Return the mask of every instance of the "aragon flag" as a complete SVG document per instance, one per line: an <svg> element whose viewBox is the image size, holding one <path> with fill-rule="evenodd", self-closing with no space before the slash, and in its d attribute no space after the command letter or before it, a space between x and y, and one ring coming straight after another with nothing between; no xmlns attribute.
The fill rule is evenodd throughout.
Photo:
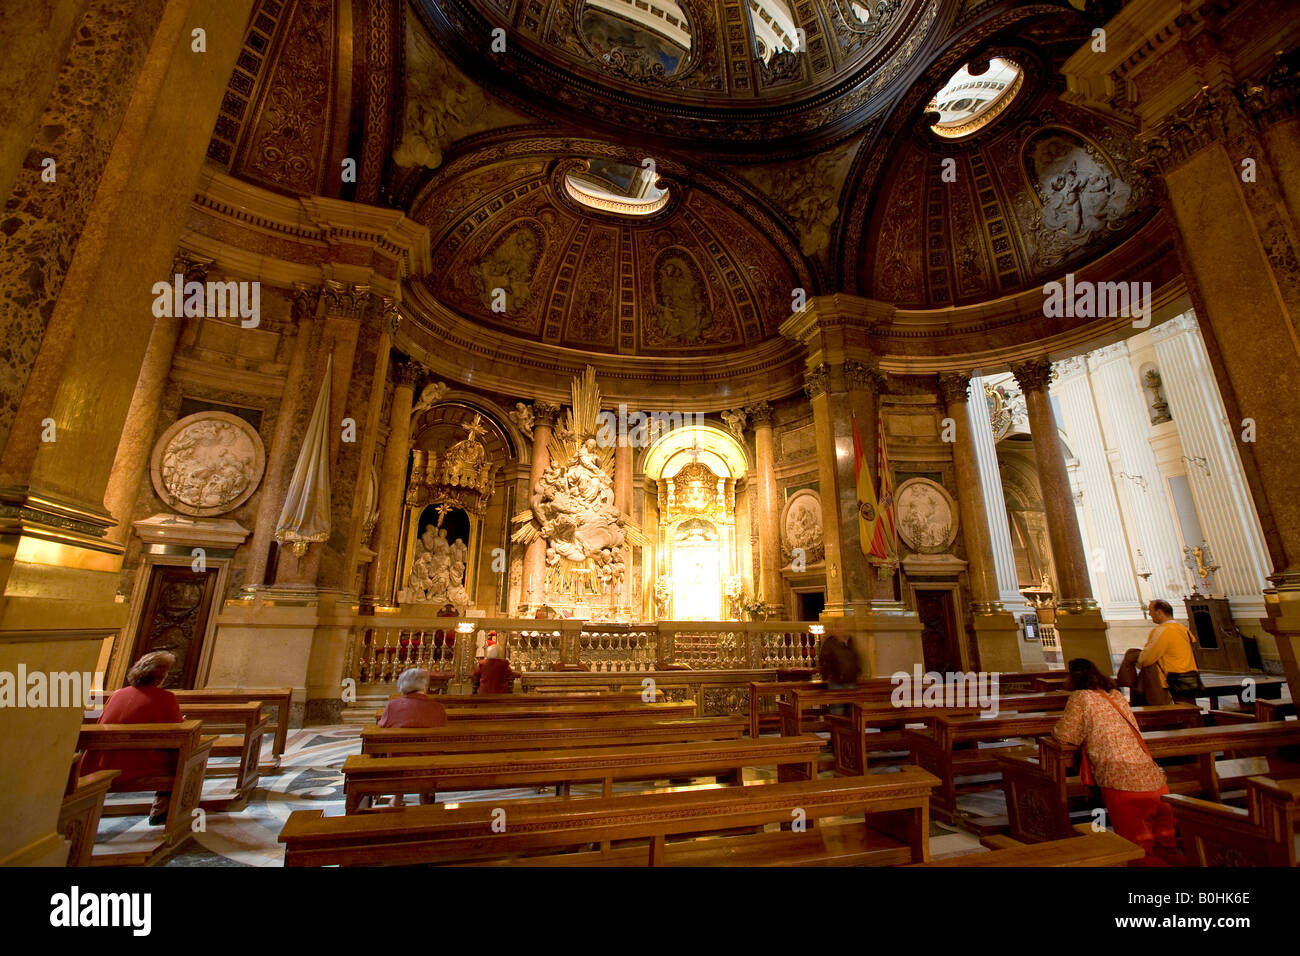
<svg viewBox="0 0 1300 956"><path fill-rule="evenodd" d="M897 565L899 552L896 522L896 506L894 498L892 475L888 457L883 417L878 416L878 438L877 445L880 494L878 505L879 518L877 528L878 541L874 541L870 556L877 558L879 562L893 565Z"/></svg>
<svg viewBox="0 0 1300 956"><path fill-rule="evenodd" d="M853 426L854 461L857 490L857 508L861 547L864 555L871 556L877 536L879 513L874 489L867 464L855 416Z"/></svg>

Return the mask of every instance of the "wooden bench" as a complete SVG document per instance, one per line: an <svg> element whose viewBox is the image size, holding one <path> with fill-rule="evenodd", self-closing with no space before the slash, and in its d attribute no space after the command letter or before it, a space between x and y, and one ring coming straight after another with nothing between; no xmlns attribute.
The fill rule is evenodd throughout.
<svg viewBox="0 0 1300 956"><path fill-rule="evenodd" d="M645 720L640 718L599 716L559 721L547 721L520 726L518 722L475 721L435 728L392 728L364 727L361 732L362 754L374 756L424 755L612 746L711 740L740 739L746 728L745 722L736 718L693 718Z"/></svg>
<svg viewBox="0 0 1300 956"><path fill-rule="evenodd" d="M534 705L591 704L600 705L604 704L649 703L645 695L652 694L654 702L664 700L663 691L657 687L653 689L609 692L591 690L578 692L511 694L469 694L439 695L435 699L449 710L499 705L524 707Z"/></svg>
<svg viewBox="0 0 1300 956"><path fill-rule="evenodd" d="M1065 838L1039 843L1012 845L1015 841L1006 841L1001 848L987 853L975 853L914 865L936 867L1106 867L1124 866L1145 856L1142 848L1110 831L1084 832Z"/></svg>
<svg viewBox="0 0 1300 956"><path fill-rule="evenodd" d="M914 762L935 774L941 780L931 811L937 818L950 823L956 818L957 777L1000 773L995 748L985 748L978 745L1049 735L1061 716L1058 712L1045 713L1018 713L994 717L974 716L936 716L928 729L907 729L902 734ZM1200 725L1200 710L1190 703L1132 708L1140 728Z"/></svg>
<svg viewBox="0 0 1300 956"><path fill-rule="evenodd" d="M793 736L826 729L824 719L830 706L859 703L869 706L890 706L896 685L890 679L872 679L859 683L855 688L841 689L818 688L802 690L794 688L782 694L778 703L779 723L782 736Z"/></svg>
<svg viewBox="0 0 1300 956"><path fill-rule="evenodd" d="M117 770L100 770L84 776L79 775L82 753L78 752L73 759L68 783L61 806L56 829L70 843L66 867L82 867L90 865L93 847L106 796L113 780L121 773Z"/></svg>
<svg viewBox="0 0 1300 956"><path fill-rule="evenodd" d="M1283 720L1297 716L1296 702L1290 701L1257 699L1254 704L1256 721L1268 721Z"/></svg>
<svg viewBox="0 0 1300 956"><path fill-rule="evenodd" d="M279 773L280 762L287 744L292 700L292 687L261 689L235 689L209 688L173 691L184 712L185 703L202 704L215 704L261 702L264 710L272 717L274 730L271 745L271 760L259 766L259 772L267 775Z"/></svg>
<svg viewBox="0 0 1300 956"><path fill-rule="evenodd" d="M1030 692L1034 690L1034 682L1038 679L1044 677L1063 674L1063 672L1044 669L1039 671L1017 672L999 672L999 684L1000 690L1010 693Z"/></svg>
<svg viewBox="0 0 1300 956"><path fill-rule="evenodd" d="M82 726L77 748L87 752L95 750L164 750L175 752L174 771L169 775L133 781L124 787L118 777L109 786L109 793L160 791L172 793L164 826L132 841L118 840L113 846L95 845L90 865L148 865L159 862L189 839L195 810L199 808L206 765L214 738L202 736L200 720L189 719L177 724L90 724ZM106 802L103 816L133 816L150 814L151 801Z"/></svg>
<svg viewBox="0 0 1300 956"><path fill-rule="evenodd" d="M610 703L594 704L568 703L564 704L491 705L448 711L448 723L482 720L517 720L521 721L560 720L591 716L639 717L643 719L654 720L672 717L690 717L695 715L695 703L691 701L644 703L637 701L615 701ZM376 720L382 715L382 710L376 710Z"/></svg>
<svg viewBox="0 0 1300 956"><path fill-rule="evenodd" d="M1240 681L1225 681L1214 683L1203 683L1203 688L1195 694L1196 699L1210 699L1212 709L1220 709L1224 698L1234 698L1241 702L1243 707L1250 707L1241 700L1246 686ZM1249 678L1254 682L1254 693L1256 702L1262 699L1278 700L1287 682L1281 678L1262 678L1253 676Z"/></svg>
<svg viewBox="0 0 1300 956"><path fill-rule="evenodd" d="M401 757L347 756L344 765L345 813L356 813L378 796L416 793L427 803L435 801L438 792L497 789L524 786L554 786L600 782L606 795L611 795L614 781L638 781L727 775L739 782L744 767L777 766L779 780L813 779L822 741L813 736L752 741L747 739L613 747Z"/></svg>
<svg viewBox="0 0 1300 956"><path fill-rule="evenodd" d="M1263 777L1252 777L1247 782L1247 808L1235 808L1179 794L1170 794L1163 797L1172 807L1185 854L1192 862L1201 867L1246 866L1297 866L1297 820L1300 816L1300 779L1274 780Z"/></svg>
<svg viewBox="0 0 1300 956"><path fill-rule="evenodd" d="M749 683L749 735L754 738L758 738L764 728L775 728L779 733L780 723L779 712L774 704L770 709L764 709L764 702L794 691L825 690L827 686L825 681L816 680L812 681L775 681L753 682Z"/></svg>
<svg viewBox="0 0 1300 956"><path fill-rule="evenodd" d="M850 775L866 772L869 752L906 751L907 741L902 732L909 727L928 727L937 716L978 716L982 710L978 707L901 707L867 706L856 702L849 716L831 715L825 719L831 735L835 772ZM1069 693L1048 692L999 696L998 712L1053 711L1064 709Z"/></svg>
<svg viewBox="0 0 1300 956"><path fill-rule="evenodd" d="M1190 727L1178 730L1143 731L1143 738L1157 763L1178 758L1195 757L1195 763L1165 768L1170 791L1204 797L1219 803L1223 781L1241 781L1260 772L1255 761L1225 760L1222 767L1215 761L1216 754L1265 754L1269 772L1286 776L1298 769L1283 752L1300 745L1300 725L1295 722L1254 723L1225 726ZM1071 828L1069 800L1087 793L1077 780L1078 749L1046 735L1037 741L1037 751L1004 752L997 757L1006 799L1010 837L1029 842L1059 838Z"/></svg>
<svg viewBox="0 0 1300 956"><path fill-rule="evenodd" d="M517 857L521 854L551 852L540 865L770 865L891 863L928 860L928 795L936 779L915 767L898 772L864 777L618 795L611 797L469 803L456 808L418 807L355 816L325 817L320 810L293 811L278 837L286 847L285 866L364 865L419 865ZM753 828L776 823L790 825L796 808L803 810L809 825L803 834L792 829L671 844L668 838ZM559 859L553 852L598 843L606 846L627 841L648 841L648 847L615 846L599 853L581 852ZM815 820L863 814L862 824L811 826ZM496 810L505 810L505 830L495 832ZM530 864L534 858L510 859L510 863Z"/></svg>
<svg viewBox="0 0 1300 956"><path fill-rule="evenodd" d="M209 757L238 759L235 767L208 767L206 777L234 776L233 790L228 794L205 796L200 803L203 809L221 812L235 812L243 809L257 784L260 770L259 763L264 735L268 729L269 718L264 711L263 702L198 704L188 700L180 702L184 719L197 719L203 721L203 733L216 735Z"/></svg>

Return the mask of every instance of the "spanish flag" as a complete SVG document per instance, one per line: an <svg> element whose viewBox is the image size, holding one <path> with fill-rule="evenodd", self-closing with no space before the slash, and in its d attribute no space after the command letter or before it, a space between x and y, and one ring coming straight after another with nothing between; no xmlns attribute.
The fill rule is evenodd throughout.
<svg viewBox="0 0 1300 956"><path fill-rule="evenodd" d="M855 473L857 488L857 508L861 547L864 555L871 556L877 535L879 512L873 484L867 464L855 416L853 422L853 434Z"/></svg>

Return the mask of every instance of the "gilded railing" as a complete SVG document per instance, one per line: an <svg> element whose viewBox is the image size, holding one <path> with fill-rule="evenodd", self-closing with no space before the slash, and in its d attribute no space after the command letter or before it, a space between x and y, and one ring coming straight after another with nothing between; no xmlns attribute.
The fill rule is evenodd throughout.
<svg viewBox="0 0 1300 956"><path fill-rule="evenodd" d="M545 621L499 618L435 618L404 612L353 616L348 645L349 676L363 684L393 683L404 669L417 666L446 675L454 684L467 681L476 661L485 656L489 640L495 640L516 671L524 673L571 670L614 674L647 672L666 668L713 670L816 668L820 634L813 633L812 623L784 621L746 622L665 622L631 625L562 620Z"/></svg>

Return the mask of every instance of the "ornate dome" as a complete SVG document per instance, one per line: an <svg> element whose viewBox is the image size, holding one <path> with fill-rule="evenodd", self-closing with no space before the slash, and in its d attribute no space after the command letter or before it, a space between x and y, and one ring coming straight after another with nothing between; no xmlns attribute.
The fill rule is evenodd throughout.
<svg viewBox="0 0 1300 956"><path fill-rule="evenodd" d="M756 200L732 183L707 177L676 178L687 171L677 166L659 167L657 208L639 216L620 209L601 210L573 195L573 182L594 194L603 177L606 192L615 195L615 180L642 172L615 148L601 142L548 140L501 142L445 164L415 200L409 215L431 232L432 268L421 284L438 303L473 323L536 342L609 354L688 355L747 348L775 336L778 324L790 313L791 289L811 286L811 278L794 241ZM593 157L577 160L575 151Z"/></svg>
<svg viewBox="0 0 1300 956"><path fill-rule="evenodd" d="M765 0L623 0L421 0L425 20L462 69L523 110L552 109L608 133L618 131L727 152L765 142L842 134L887 100L936 29L942 6L937 0ZM495 55L484 54L484 42L499 30Z"/></svg>

